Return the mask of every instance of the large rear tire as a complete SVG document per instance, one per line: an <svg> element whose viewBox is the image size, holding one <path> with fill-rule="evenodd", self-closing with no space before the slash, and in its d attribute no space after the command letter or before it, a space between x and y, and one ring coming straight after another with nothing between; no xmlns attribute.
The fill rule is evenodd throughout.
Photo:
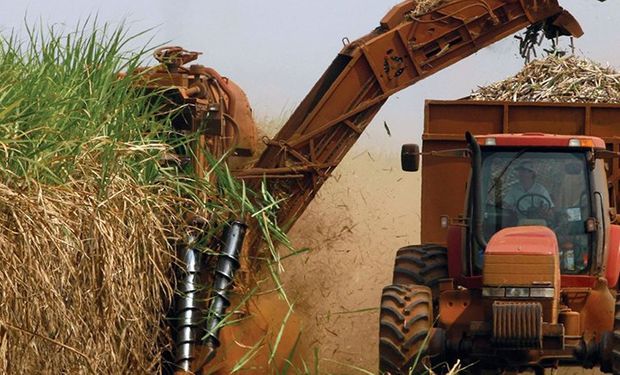
<svg viewBox="0 0 620 375"><path fill-rule="evenodd" d="M436 306L439 296L439 281L448 277L448 267L447 250L444 246L429 244L413 245L404 247L398 250L396 255L393 276L393 284L406 285L423 285L428 287L432 290L433 300Z"/></svg>
<svg viewBox="0 0 620 375"><path fill-rule="evenodd" d="M379 343L380 371L383 374L399 375L412 373L413 374L423 374L427 372L423 364L428 362L426 351L429 341L429 334L433 326L432 292L429 287L416 285L395 285L385 287L382 294L380 316L380 339Z"/></svg>

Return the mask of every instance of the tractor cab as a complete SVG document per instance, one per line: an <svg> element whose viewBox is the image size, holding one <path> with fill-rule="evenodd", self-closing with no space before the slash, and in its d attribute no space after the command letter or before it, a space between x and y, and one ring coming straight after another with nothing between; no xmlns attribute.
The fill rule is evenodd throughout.
<svg viewBox="0 0 620 375"><path fill-rule="evenodd" d="M588 274L596 254L596 248L603 245L597 238L597 233L603 229L608 205L606 177L603 163L596 163L597 151L603 152L606 146L601 139L590 137L577 137L537 134L502 135L481 137L475 140L480 147L480 191L471 194L478 193L481 198L479 206L482 244L488 243L495 234L506 228L516 227L539 226L548 228L555 234L559 252L559 262L561 274ZM484 248L476 240L476 234L472 232L472 270L474 274L482 272L484 260Z"/></svg>

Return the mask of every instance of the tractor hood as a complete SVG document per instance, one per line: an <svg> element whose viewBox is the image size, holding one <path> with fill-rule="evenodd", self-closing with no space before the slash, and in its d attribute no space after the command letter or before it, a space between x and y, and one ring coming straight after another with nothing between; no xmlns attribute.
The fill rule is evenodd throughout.
<svg viewBox="0 0 620 375"><path fill-rule="evenodd" d="M548 228L540 226L524 226L503 229L495 234L489 242L484 255L483 282L485 286L499 287L508 286L559 286L560 276L558 245L555 233Z"/></svg>
<svg viewBox="0 0 620 375"><path fill-rule="evenodd" d="M486 255L554 255L558 253L558 246L555 233L550 228L539 226L521 226L517 227L506 228L496 233L490 240L486 249Z"/></svg>

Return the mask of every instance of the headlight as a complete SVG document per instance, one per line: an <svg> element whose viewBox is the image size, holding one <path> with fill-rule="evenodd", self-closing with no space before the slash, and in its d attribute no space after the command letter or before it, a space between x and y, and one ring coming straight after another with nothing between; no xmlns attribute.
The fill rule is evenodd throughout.
<svg viewBox="0 0 620 375"><path fill-rule="evenodd" d="M483 297L504 297L505 295L505 288L483 288L482 293Z"/></svg>
<svg viewBox="0 0 620 375"><path fill-rule="evenodd" d="M484 287L482 290L482 296L487 297L504 298L502 297L511 298L553 298L555 294L555 288L538 288L516 287Z"/></svg>
<svg viewBox="0 0 620 375"><path fill-rule="evenodd" d="M529 288L506 288L506 297L519 298L523 298L528 297L530 296L530 292Z"/></svg>
<svg viewBox="0 0 620 375"><path fill-rule="evenodd" d="M543 298L553 298L555 294L555 292L554 288L531 288L530 291L530 297Z"/></svg>

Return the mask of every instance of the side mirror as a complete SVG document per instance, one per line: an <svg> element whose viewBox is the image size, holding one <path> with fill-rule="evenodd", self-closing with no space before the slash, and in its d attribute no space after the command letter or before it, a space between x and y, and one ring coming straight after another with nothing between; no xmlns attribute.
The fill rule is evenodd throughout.
<svg viewBox="0 0 620 375"><path fill-rule="evenodd" d="M419 170L420 162L420 147L416 144L406 144L402 146L401 153L401 167L403 171L410 172L416 172Z"/></svg>

